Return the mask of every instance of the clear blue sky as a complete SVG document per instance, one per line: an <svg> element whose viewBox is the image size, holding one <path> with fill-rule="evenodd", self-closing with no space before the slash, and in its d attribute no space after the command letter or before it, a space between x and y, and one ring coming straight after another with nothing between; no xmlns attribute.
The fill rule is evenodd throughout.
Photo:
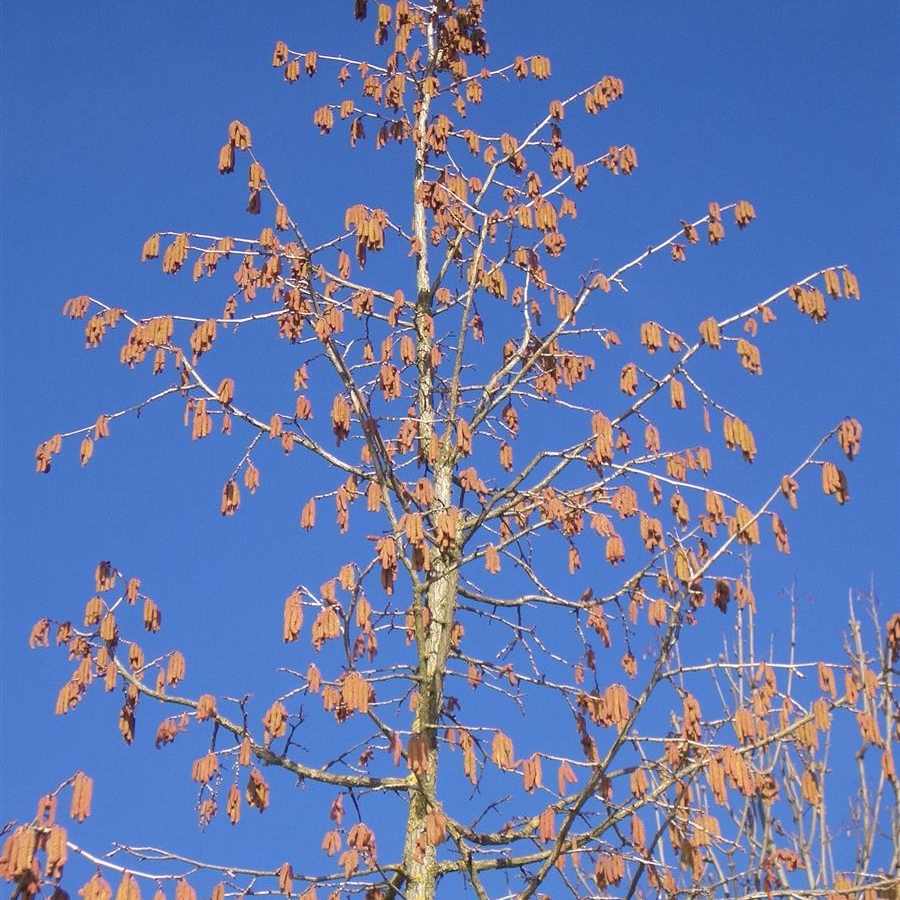
<svg viewBox="0 0 900 900"><path fill-rule="evenodd" d="M120 748L112 702L94 695L74 715L55 719L52 704L69 668L60 653L28 653L27 630L41 615L75 619L92 591L92 568L103 557L138 575L161 605L172 636L211 628L190 659L194 690L241 691L240 653L269 653L279 638L281 600L298 579L297 565L316 571L317 557L331 552L295 527L300 505L314 488L302 484L303 469L275 461L263 473L265 490L232 521L218 518L218 493L234 462L232 452L191 444L175 406L149 410L141 419L118 423L89 466L79 472L76 442L70 441L48 477L33 473L36 443L143 397L148 382L117 365L118 339L99 351L83 351L82 326L59 315L65 299L84 292L143 315L217 306L225 285L189 286L189 271L175 282L138 262L142 240L157 229L254 235L261 224L244 216L242 178L220 179L214 162L231 118L249 122L270 176L321 237L339 225L346 205L387 188L340 170L345 137L320 138L311 124L311 109L337 94L331 76L289 88L269 65L274 41L352 55L370 52L372 21L355 27L348 2L255 4L34 2L2 5L2 242L0 248L2 383L2 550L0 728L0 819L29 815L37 797L80 766L98 775L98 814L83 833L100 848L124 822L131 841L162 841L151 814L138 816L128 802L171 806L169 835L190 852L217 857L235 848L249 864L276 865L246 826L236 835L217 830L214 851L194 831L188 768L198 746L168 748L165 761L151 747L158 715L144 709L136 748ZM757 597L778 607L790 586L815 605L809 626L838 649L848 590L874 584L887 610L898 608L898 333L900 171L898 160L900 8L895 2L695 3L602 4L576 0L489 0L488 25L496 55L545 51L554 63L549 97L611 73L624 78L625 97L593 134L599 148L628 142L637 148L641 166L631 180L603 181L582 204L588 233L574 249L619 263L704 211L709 200L751 199L760 218L740 237L733 227L723 248L697 250L684 277L663 260L632 277L630 300L644 317L684 323L746 306L821 267L845 263L858 275L863 300L834 304L829 322L817 327L784 304L776 331L762 343L765 377L754 381L734 365L730 390L758 434L762 452L752 474L772 482L844 414L863 423L863 453L848 469L852 499L844 510L820 495L812 477L801 490L801 511L789 518L793 553L758 572ZM263 835L298 817L285 801L260 823ZM223 623L249 621L248 607L264 628L219 628ZM174 765L179 777L167 780L146 764ZM377 161L371 146L362 147L368 166ZM530 118L520 105L509 116Z"/></svg>

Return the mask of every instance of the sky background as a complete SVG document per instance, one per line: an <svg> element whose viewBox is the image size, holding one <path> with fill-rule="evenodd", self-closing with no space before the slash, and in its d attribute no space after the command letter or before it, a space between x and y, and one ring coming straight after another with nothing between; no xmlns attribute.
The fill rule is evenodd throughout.
<svg viewBox="0 0 900 900"><path fill-rule="evenodd" d="M121 747L110 698L91 695L73 715L55 718L52 706L70 668L60 653L27 651L27 631L41 616L76 619L93 591L93 566L104 558L138 576L163 609L169 640L205 635L190 659L192 693L241 691L242 654L269 653L280 663L280 606L299 574L334 553L323 528L309 538L296 527L300 507L312 490L298 459L267 459L261 493L232 520L218 517L219 494L236 452L191 444L174 403L118 423L83 472L71 439L47 476L34 474L34 448L40 441L143 398L149 381L118 366L119 333L100 350L83 350L83 325L59 315L64 300L84 292L140 315L221 308L225 281L191 286L189 270L175 281L138 262L142 241L156 229L254 236L263 223L244 216L244 177L220 178L214 164L231 118L249 123L269 175L317 238L336 231L350 202L387 203L394 188L372 146L363 146L348 174L343 134L322 139L310 123L313 108L340 95L330 73L290 87L269 64L275 41L358 57L371 52L372 19L358 27L347 3L124 4L100 1L6 3L0 6L3 182L0 281L2 373L0 667L0 820L31 815L36 798L80 767L97 776L97 814L82 833L101 847L124 821L131 841L159 840L158 809L172 809L168 833L196 853L214 852L195 832L188 770L197 746L166 748L166 762L180 777L164 778L151 742L158 714L145 715L135 748ZM862 454L847 468L852 499L845 509L820 495L816 472L802 486L800 514L788 518L793 553L757 570L757 597L777 611L791 588L809 610L807 630L838 653L848 591L874 585L886 615L897 609L900 409L897 370L900 182L898 162L900 7L891 2L633 4L490 0L486 19L495 60L536 51L552 57L550 86L508 86L510 130L529 121L525 98L559 96L611 72L625 80L625 98L580 136L584 146L635 145L641 165L632 179L591 177L594 190L579 201L580 238L571 241L571 257L621 263L706 211L708 201L751 200L760 218L740 237L732 226L720 248L697 247L683 270L662 259L629 276L629 306L610 312L623 332L652 317L689 334L701 317L742 309L821 267L847 263L859 278L863 300L832 303L828 322L818 327L785 304L761 344L765 376L751 380L732 359L723 369L728 395L753 427L762 451L752 474L760 479L757 497L844 415L854 415L864 426ZM239 834L217 830L215 855L237 848L249 863L277 865L243 827ZM285 806L260 822L261 835L298 815ZM263 381L270 358L252 358Z"/></svg>

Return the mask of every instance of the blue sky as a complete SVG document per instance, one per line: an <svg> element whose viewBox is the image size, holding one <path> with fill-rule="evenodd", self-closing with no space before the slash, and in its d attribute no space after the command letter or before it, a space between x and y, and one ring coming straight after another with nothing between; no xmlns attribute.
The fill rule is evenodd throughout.
<svg viewBox="0 0 900 900"><path fill-rule="evenodd" d="M173 639L205 635L190 659L197 681L223 693L241 691L241 653L272 653L279 663L280 602L304 569L335 553L329 536L310 538L295 527L310 473L272 455L263 471L264 490L231 521L218 517L218 496L234 455L191 443L174 404L119 423L82 472L71 440L47 477L34 474L33 448L53 433L87 425L99 414L141 400L149 381L118 366L117 343L86 353L80 324L62 319L62 302L83 292L143 314L218 307L225 287L171 279L138 262L142 240L159 229L255 235L260 223L247 220L242 176L221 179L214 164L231 118L249 123L269 174L320 238L339 228L348 203L392 194L372 147L362 146L357 169L347 174L344 136L321 138L311 124L311 110L338 92L330 75L289 87L269 65L274 41L355 55L370 52L372 23L355 26L348 3L180 4L164 1L148 5L95 2L4 4L2 10L2 230L0 248L2 415L2 650L0 699L0 801L3 819L30 814L35 798L80 766L98 775L100 813L86 834L103 843L127 798L172 807L173 834L199 853L187 777L193 750L175 745L164 760L180 777L156 778L150 714L134 749L119 746L113 705L97 695L65 719L52 716L54 698L69 669L60 654L27 652L27 629L42 615L74 619L92 592L92 568L103 557L138 575L163 608ZM592 179L595 188L579 209L582 228L571 255L621 262L705 211L708 201L752 200L760 218L741 236L732 227L723 247L694 251L684 272L661 259L631 277L628 306L609 312L626 329L654 317L686 332L702 317L743 308L825 265L848 264L860 280L862 302L839 301L819 328L784 304L777 327L762 345L765 376L759 381L724 365L725 388L753 424L763 451L752 473L766 487L845 414L863 423L863 453L848 469L852 501L841 510L808 478L789 523L793 552L757 571L765 599L776 608L790 588L813 607L809 626L838 652L848 590L875 586L886 611L898 608L898 370L898 158L900 10L893 2L719 3L610 5L564 0L551 4L490 0L488 26L496 57L544 51L554 62L550 86L508 87L510 122L528 122L528 90L548 99L611 72L625 80L625 98L580 137L586 145L633 144L641 163L632 179ZM126 826L135 842L154 839L152 822L129 806ZM230 840L261 864L268 861L246 831ZM265 343L252 346L259 379L266 380Z"/></svg>

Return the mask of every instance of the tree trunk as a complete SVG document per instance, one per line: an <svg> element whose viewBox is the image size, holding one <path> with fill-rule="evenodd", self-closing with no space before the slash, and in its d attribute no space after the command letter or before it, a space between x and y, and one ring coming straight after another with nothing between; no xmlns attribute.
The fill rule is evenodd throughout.
<svg viewBox="0 0 900 900"><path fill-rule="evenodd" d="M428 749L427 770L420 775L411 791L404 851L404 864L408 881L404 896L409 900L434 900L436 885L436 849L426 841L426 819L430 810L437 809L438 743L437 738L442 709L444 676L450 650L457 598L458 574L458 550L455 542L451 549L435 554L424 590L414 601L418 655L419 694L412 732L424 736ZM453 462L442 460L435 469L434 502L432 507L435 513L450 506L452 483ZM427 609L427 628L425 624L425 610L421 605L423 601Z"/></svg>

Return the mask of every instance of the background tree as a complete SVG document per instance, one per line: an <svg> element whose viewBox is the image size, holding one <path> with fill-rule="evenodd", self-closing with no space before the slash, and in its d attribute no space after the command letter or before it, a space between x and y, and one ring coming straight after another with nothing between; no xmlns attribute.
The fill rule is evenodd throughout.
<svg viewBox="0 0 900 900"><path fill-rule="evenodd" d="M696 891L887 890L898 865L886 849L897 835L892 676L900 619L874 620L867 646L854 606L844 671L757 649L749 552L767 526L779 551L789 549L782 506L793 506L806 469L818 469L823 490L843 505L850 492L830 444L852 459L859 449L860 423L844 418L769 485L747 484L705 432L750 464L757 455L755 438L716 371L704 358L723 350L752 375L763 373L757 333L791 303L818 325L833 298L860 296L854 275L841 263L805 274L784 288L693 323L696 333L652 318L634 323L642 350L613 328L636 268L660 253L682 263L696 242L720 243L731 220L742 229L755 215L746 199L717 203L618 264L595 246L578 265L561 222L577 215L576 197L605 172L628 176L638 163L635 148L620 143L599 154L570 121L603 111L623 93L615 75L553 99L514 133L480 111L498 83L549 78L550 60L534 54L496 63L488 54L481 4L397 5L370 11L385 59L365 63L278 43L273 61L290 83L334 66L341 100L318 107L313 122L326 135L343 120L353 145L368 137L412 167L411 183L388 178L390 203L352 203L336 236L322 237L286 204L289 192L268 179L246 124L232 121L219 157L219 172L247 171L250 213L269 216L258 235L242 238L179 231L150 236L142 253L172 275L191 264L196 281L229 266L236 284L216 315L143 315L81 294L63 312L84 322L89 347L127 325L121 362L177 378L139 403L40 444L36 467L47 472L64 439L78 438L84 465L117 418L164 398L182 396L193 439L244 434L222 489L221 512L231 516L266 475L267 440L304 459L301 528L312 530L327 503L348 548L323 584L301 580L284 603L283 639L308 641L286 689L260 706L250 695L178 694L186 659L178 649L140 649L127 606L140 608L147 632L159 631L160 611L133 574L103 561L82 621L37 622L31 644L66 643L74 668L56 703L61 714L79 703L93 682L124 693L118 726L128 743L149 699L173 706L156 731L160 747L186 730L210 737L193 766L201 822L269 804L269 789L291 789L271 766L328 789L323 850L334 862L287 863L267 873L224 864L216 892L348 893L425 898L461 878L480 896ZM834 717L848 712L861 741L857 853L850 866L837 863L823 792ZM66 849L53 813L59 788L41 802L37 819L14 830L3 855L8 876L24 891L60 876ZM722 659L707 660L713 605L737 622ZM253 367L240 347L251 327L285 340ZM88 781L77 775L71 784L75 819L87 813ZM154 874L188 897L185 870ZM123 896L137 890L133 874L122 875ZM83 892L104 897L99 873ZM374 826L397 815L405 827Z"/></svg>

